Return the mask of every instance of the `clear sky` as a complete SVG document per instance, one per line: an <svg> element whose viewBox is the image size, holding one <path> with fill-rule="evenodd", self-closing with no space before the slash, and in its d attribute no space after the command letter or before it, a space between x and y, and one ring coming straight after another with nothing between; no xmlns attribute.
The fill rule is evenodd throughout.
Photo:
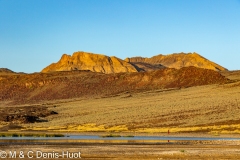
<svg viewBox="0 0 240 160"><path fill-rule="evenodd" d="M231 70L235 70L240 69L240 0L0 0L0 68L8 68L14 71L27 73L38 72L51 63L58 61L63 53L71 54L76 51L84 51L103 54L110 56L116 56L123 59L127 57L139 56L150 57L159 54L168 54L182 52L196 52L209 59Z"/></svg>

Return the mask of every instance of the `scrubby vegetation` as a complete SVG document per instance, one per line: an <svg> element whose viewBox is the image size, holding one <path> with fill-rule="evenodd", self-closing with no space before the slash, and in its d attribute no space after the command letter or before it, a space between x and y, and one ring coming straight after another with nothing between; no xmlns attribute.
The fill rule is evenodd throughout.
<svg viewBox="0 0 240 160"><path fill-rule="evenodd" d="M130 137L135 137L133 135L129 135L123 136L114 134L110 134L108 135L104 135L100 137L107 138L114 137L112 138L117 137L127 137L125 138Z"/></svg>
<svg viewBox="0 0 240 160"><path fill-rule="evenodd" d="M100 136L104 138L115 137L121 137L121 135L110 134L108 135Z"/></svg>
<svg viewBox="0 0 240 160"><path fill-rule="evenodd" d="M15 133L7 132L5 133L0 133L0 137L64 137L64 135L62 134L54 134L38 133Z"/></svg>

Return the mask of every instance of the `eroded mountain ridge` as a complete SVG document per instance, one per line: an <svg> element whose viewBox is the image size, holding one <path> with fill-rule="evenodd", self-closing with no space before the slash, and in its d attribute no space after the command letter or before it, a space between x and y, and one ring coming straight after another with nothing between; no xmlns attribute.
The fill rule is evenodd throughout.
<svg viewBox="0 0 240 160"><path fill-rule="evenodd" d="M76 52L71 55L64 54L61 58L57 63L53 63L42 70L45 74L47 72L60 71L83 70L89 70L93 72L97 72L109 74L110 73L132 72L149 71L165 68L172 68L179 69L183 67L187 67L192 66L200 68L209 69L217 71L223 71L227 69L203 57L196 53L184 53L165 55L159 55L148 58L139 57L127 58L124 61L116 57L111 57L104 55L85 52Z"/></svg>

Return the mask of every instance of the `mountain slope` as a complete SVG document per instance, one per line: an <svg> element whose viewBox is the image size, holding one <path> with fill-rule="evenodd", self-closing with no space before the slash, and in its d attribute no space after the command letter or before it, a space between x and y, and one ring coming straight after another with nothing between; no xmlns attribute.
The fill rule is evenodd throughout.
<svg viewBox="0 0 240 160"><path fill-rule="evenodd" d="M14 101L18 103L30 103L36 101L46 100L67 99L85 97L96 97L108 95L113 95L124 92L138 92L150 90L169 88L178 88L212 84L216 84L228 82L228 79L223 76L218 72L211 70L192 67L185 67L178 70L178 69L169 68L146 72L128 73L107 74L90 72L91 71L74 71L62 72L42 73L11 75L6 75L0 76L0 101Z"/></svg>
<svg viewBox="0 0 240 160"><path fill-rule="evenodd" d="M179 69L183 67L196 66L194 67L209 69L217 71L223 71L227 70L227 69L205 58L196 53L180 53L176 54L175 52L175 54L163 55L159 55L148 58L138 57L126 58L125 61L133 64L140 63L146 63L154 65L160 64L166 67L170 68L174 68Z"/></svg>
<svg viewBox="0 0 240 160"><path fill-rule="evenodd" d="M43 73L54 71L61 71L82 70L89 70L95 72L105 73L109 74L110 73L131 72L137 72L137 70L134 66L127 62L115 57L110 57L103 55L90 53L84 52L75 52L72 56L64 54L61 58L57 63L53 63L47 67L42 70Z"/></svg>

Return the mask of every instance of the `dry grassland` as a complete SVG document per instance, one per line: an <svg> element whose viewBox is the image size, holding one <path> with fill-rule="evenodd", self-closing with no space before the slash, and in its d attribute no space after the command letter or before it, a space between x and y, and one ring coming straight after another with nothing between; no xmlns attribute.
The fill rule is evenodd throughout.
<svg viewBox="0 0 240 160"><path fill-rule="evenodd" d="M88 131L129 132L166 132L169 130L172 132L208 132L217 135L221 133L240 133L240 82L236 80L240 77L239 76L232 76L236 82L222 85L211 85L194 87L177 89L161 90L156 90L138 93L131 93L127 92L110 97L86 99L75 99L48 103L51 109L53 109L60 114L48 117L49 122L30 124L25 125L26 129L39 130L66 131L72 131L83 132Z"/></svg>

